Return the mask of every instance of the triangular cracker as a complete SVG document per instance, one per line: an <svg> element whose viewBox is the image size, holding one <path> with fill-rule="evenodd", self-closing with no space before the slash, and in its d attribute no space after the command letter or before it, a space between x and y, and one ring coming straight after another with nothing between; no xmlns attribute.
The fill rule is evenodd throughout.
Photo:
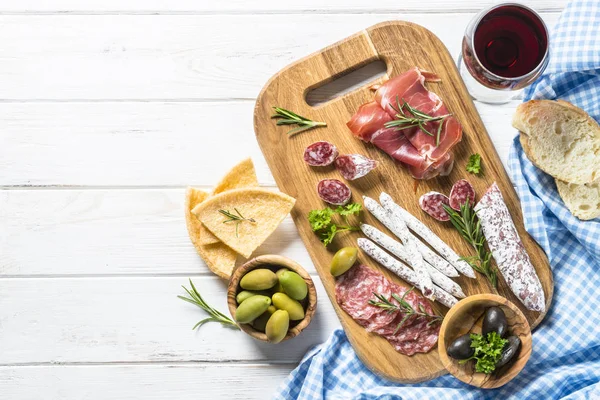
<svg viewBox="0 0 600 400"><path fill-rule="evenodd" d="M264 242L267 238L277 227L291 210L296 199L282 193L258 188L246 188L227 191L211 197L191 210L209 230L224 243L243 256L248 259L253 251ZM255 222L241 221L224 222L228 218L218 210L226 210L234 214L240 213L243 217L256 220Z"/></svg>
<svg viewBox="0 0 600 400"><path fill-rule="evenodd" d="M204 245L199 242L202 224L191 212L192 209L206 200L210 195L204 191L190 187L186 190L185 203L185 216L186 224L189 236L197 251L212 272L224 279L229 279L237 258L237 253L226 245L220 242L214 244Z"/></svg>
<svg viewBox="0 0 600 400"><path fill-rule="evenodd" d="M257 187L258 183L253 162L252 162L251 158L247 158L236 165L230 170L226 174L217 185L213 191L212 196L229 190L247 187ZM200 244L206 245L211 244L218 243L219 239L203 226L201 224L200 231Z"/></svg>

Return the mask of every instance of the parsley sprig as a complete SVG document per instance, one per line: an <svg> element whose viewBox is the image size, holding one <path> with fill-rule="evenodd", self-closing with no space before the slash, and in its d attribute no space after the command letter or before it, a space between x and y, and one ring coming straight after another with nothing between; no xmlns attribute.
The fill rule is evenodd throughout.
<svg viewBox="0 0 600 400"><path fill-rule="evenodd" d="M481 155L477 153L470 155L468 162L466 166L466 171L473 174L478 175L481 173Z"/></svg>
<svg viewBox="0 0 600 400"><path fill-rule="evenodd" d="M492 373L495 369L497 364L501 357L503 349L508 342L508 340L504 339L495 332L489 332L486 337L479 334L470 334L471 342L471 348L475 349L474 355L467 359L459 361L461 365L473 359L476 360L475 371L478 372L488 374Z"/></svg>
<svg viewBox="0 0 600 400"><path fill-rule="evenodd" d="M462 259L469 263L474 270L486 276L490 283L495 288L497 285L497 274L491 263L492 253L486 247L486 240L482 230L480 222L473 208L468 201L461 205L459 213L444 203L443 207L450 217L450 220L454 227L459 231L461 235L476 251L477 255L468 257L462 257Z"/></svg>
<svg viewBox="0 0 600 400"><path fill-rule="evenodd" d="M361 227L352 225L349 221L348 217L352 215L358 215L362 209L362 205L358 203L351 203L345 206L338 206L335 210L329 207L319 210L311 210L309 213L308 218L311 228L319 237L325 246L330 244L338 233L346 231L359 231ZM333 221L333 218L336 214L340 216L344 222L344 224L338 224Z"/></svg>
<svg viewBox="0 0 600 400"><path fill-rule="evenodd" d="M434 314L428 313L422 304L419 304L418 310L415 310L410 303L405 300L406 296L416 288L413 286L400 297L399 295L394 293L390 296L400 304L397 305L391 302L391 299L387 299L383 294L372 293L377 298L369 300L369 304L383 309L389 313L398 312L404 313L404 316L396 328L393 334L395 335L408 318L414 315L421 316L431 320L426 324L428 326L441 321L444 317Z"/></svg>

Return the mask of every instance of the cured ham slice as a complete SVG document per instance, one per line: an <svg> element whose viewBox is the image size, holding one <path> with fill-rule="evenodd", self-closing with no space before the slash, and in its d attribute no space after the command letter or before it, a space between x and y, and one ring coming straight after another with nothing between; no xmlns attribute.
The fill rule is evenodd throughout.
<svg viewBox="0 0 600 400"><path fill-rule="evenodd" d="M389 155L396 160L410 166L415 167L420 170L426 170L433 162L420 155L416 148L412 145L403 133L394 128L383 128L379 130L372 136L371 141L374 145Z"/></svg>
<svg viewBox="0 0 600 400"><path fill-rule="evenodd" d="M436 176L449 174L454 164L454 158L451 152L452 147L462 139L462 126L449 112L438 95L426 89L424 85L425 81L440 81L439 76L415 67L377 87L373 101L362 105L347 124L354 135L366 142L370 142L406 167L415 179L429 179ZM440 120L423 124L422 129L417 126L399 130L395 127L385 127L386 123L395 120L404 101L415 110L433 117L445 117ZM409 118L414 117L405 106L401 111Z"/></svg>
<svg viewBox="0 0 600 400"><path fill-rule="evenodd" d="M360 106L347 125L354 135L366 142L370 142L373 135L379 130L383 128L385 123L391 121L393 118L380 107L379 103L375 102L369 102L371 103L366 103Z"/></svg>
<svg viewBox="0 0 600 400"><path fill-rule="evenodd" d="M429 91L424 87L425 77L417 67L415 67L401 75L391 79L379 87L375 94L375 101L394 119L399 105L405 102L415 109L436 118L450 114L437 94ZM436 135L440 122L431 122L423 125L430 135L417 127L402 130L403 133L420 154L434 161L441 160L452 147L462 139L462 128L454 117L448 116L441 121L442 127L438 144Z"/></svg>

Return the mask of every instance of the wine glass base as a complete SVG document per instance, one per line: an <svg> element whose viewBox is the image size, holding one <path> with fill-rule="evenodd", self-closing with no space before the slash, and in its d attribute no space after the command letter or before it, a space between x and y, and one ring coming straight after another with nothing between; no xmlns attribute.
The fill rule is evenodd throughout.
<svg viewBox="0 0 600 400"><path fill-rule="evenodd" d="M469 72L465 64L461 53L458 59L457 64L459 72L471 97L476 101L489 104L505 104L513 101L522 100L523 96L523 89L519 90L499 90L487 88L476 80Z"/></svg>

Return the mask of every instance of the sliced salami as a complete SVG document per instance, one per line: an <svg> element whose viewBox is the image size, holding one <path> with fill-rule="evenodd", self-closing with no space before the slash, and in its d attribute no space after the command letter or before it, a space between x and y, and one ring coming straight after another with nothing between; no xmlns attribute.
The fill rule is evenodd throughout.
<svg viewBox="0 0 600 400"><path fill-rule="evenodd" d="M388 325L396 316L381 308L370 305L368 300L375 299L373 293L380 293L387 298L391 297L391 283L381 274L371 269L364 265L360 265L353 268L339 278L336 284L335 292L337 302L343 310L368 331L372 332Z"/></svg>
<svg viewBox="0 0 600 400"><path fill-rule="evenodd" d="M480 222L485 237L499 270L515 295L524 304L527 309L541 312L545 311L545 296L539 279L522 242L498 186L495 182L486 192L474 209Z"/></svg>
<svg viewBox="0 0 600 400"><path fill-rule="evenodd" d="M406 294L407 289L387 280L382 274L364 265L360 265L353 268L337 280L335 289L336 300L342 309L367 330L385 337L399 353L412 355L418 352L426 353L436 345L439 328L439 324L428 325L429 319L419 315L412 315L405 320L406 313L398 310L389 311L369 304L369 300L374 299L373 293L381 294L393 304L400 305L391 295L396 294L401 297L416 310L433 313L430 304L420 295L416 291ZM398 323L404 320L404 321L398 330Z"/></svg>
<svg viewBox="0 0 600 400"><path fill-rule="evenodd" d="M469 205L474 206L475 202L475 191L472 185L467 181L467 180L463 179L456 182L453 186L450 193L449 203L450 207L456 210L456 211L460 211L460 206L468 202Z"/></svg>
<svg viewBox="0 0 600 400"><path fill-rule="evenodd" d="M371 159L359 154L340 155L335 161L335 166L345 179L350 180L354 180L362 177L366 175L377 166L377 161Z"/></svg>
<svg viewBox="0 0 600 400"><path fill-rule="evenodd" d="M305 149L304 156L304 160L308 165L313 166L327 166L333 163L336 159L339 153L337 147L331 143L324 141L320 141L314 143L310 145Z"/></svg>
<svg viewBox="0 0 600 400"><path fill-rule="evenodd" d="M336 179L326 179L320 181L317 186L318 196L324 201L330 204L335 205L344 205L348 203L352 195L350 188L342 182Z"/></svg>
<svg viewBox="0 0 600 400"><path fill-rule="evenodd" d="M422 210L435 219L439 221L449 221L450 218L447 212L442 205L450 205L450 201L447 196L438 192L432 191L422 195L419 200L419 204Z"/></svg>

